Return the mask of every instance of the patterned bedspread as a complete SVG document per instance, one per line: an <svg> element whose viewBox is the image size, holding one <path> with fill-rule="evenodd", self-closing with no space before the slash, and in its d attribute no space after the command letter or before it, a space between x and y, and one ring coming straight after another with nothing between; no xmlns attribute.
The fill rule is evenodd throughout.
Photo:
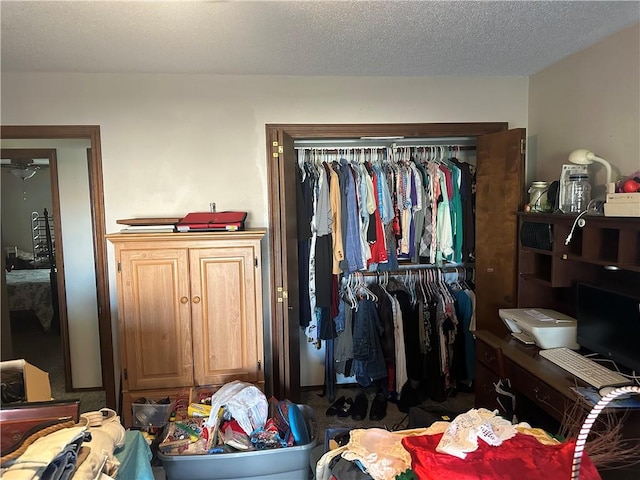
<svg viewBox="0 0 640 480"><path fill-rule="evenodd" d="M13 270L6 273L7 283L9 311L33 310L37 316L44 330L49 331L53 317L53 308L51 295L50 274L50 269L27 269L23 270Z"/></svg>

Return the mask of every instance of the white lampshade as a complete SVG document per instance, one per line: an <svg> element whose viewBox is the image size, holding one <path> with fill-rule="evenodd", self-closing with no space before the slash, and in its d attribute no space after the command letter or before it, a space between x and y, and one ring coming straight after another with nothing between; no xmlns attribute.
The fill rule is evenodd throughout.
<svg viewBox="0 0 640 480"><path fill-rule="evenodd" d="M607 161L600 157L596 156L593 152L586 149L577 149L571 152L568 159L572 163L580 165L588 165L594 162L600 163L604 165L606 170L606 184L608 190L609 184L611 181L611 165Z"/></svg>

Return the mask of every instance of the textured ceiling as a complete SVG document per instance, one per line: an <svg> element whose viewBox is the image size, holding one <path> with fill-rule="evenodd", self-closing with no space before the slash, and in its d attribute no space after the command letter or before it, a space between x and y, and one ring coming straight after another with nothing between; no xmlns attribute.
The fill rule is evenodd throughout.
<svg viewBox="0 0 640 480"><path fill-rule="evenodd" d="M489 75L528 76L640 20L640 1L394 1L382 2L360 1L169 1L71 1L2 1L0 5L1 27L1 71L151 73L202 73L248 75L418 76L433 75Z"/></svg>

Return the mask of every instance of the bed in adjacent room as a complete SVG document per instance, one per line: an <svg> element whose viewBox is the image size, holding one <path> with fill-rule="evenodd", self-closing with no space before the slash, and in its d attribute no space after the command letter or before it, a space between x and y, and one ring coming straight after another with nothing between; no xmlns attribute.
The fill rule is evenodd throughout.
<svg viewBox="0 0 640 480"><path fill-rule="evenodd" d="M32 310L37 316L44 331L49 331L51 327L54 314L52 299L50 276L50 269L35 269L13 270L6 273L9 311L25 311Z"/></svg>

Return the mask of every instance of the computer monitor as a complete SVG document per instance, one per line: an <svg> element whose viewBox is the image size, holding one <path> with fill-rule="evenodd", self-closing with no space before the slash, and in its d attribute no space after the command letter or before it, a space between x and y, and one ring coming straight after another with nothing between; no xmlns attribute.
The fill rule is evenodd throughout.
<svg viewBox="0 0 640 480"><path fill-rule="evenodd" d="M614 361L621 367L640 372L640 295L619 292L602 287L579 283L577 287L577 341L580 346Z"/></svg>

